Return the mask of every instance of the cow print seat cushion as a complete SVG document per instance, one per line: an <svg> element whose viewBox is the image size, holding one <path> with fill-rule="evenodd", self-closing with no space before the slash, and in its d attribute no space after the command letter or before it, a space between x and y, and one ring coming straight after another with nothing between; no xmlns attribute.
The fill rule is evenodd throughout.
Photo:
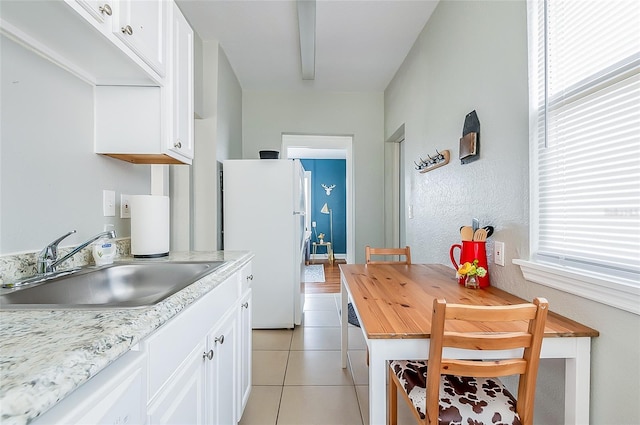
<svg viewBox="0 0 640 425"><path fill-rule="evenodd" d="M499 425L521 425L520 419L516 409L516 400L498 378L479 378L448 375L442 375L440 383L439 420L440 425L450 424L455 425L480 425L484 424ZM391 361L390 366L404 388L421 418L425 419L426 393L426 373L427 369L425 361Z"/></svg>

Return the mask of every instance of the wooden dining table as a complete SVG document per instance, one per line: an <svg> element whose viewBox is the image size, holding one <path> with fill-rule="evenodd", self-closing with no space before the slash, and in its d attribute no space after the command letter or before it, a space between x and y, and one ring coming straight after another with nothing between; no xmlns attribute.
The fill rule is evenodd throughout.
<svg viewBox="0 0 640 425"><path fill-rule="evenodd" d="M373 425L385 425L387 416L387 364L388 360L411 359L428 359L433 299L444 298L447 302L477 305L506 305L529 302L498 288L468 289L458 284L453 268L437 264L385 265L340 264L342 312L346 312L351 299L369 351L369 423ZM564 424L589 424L590 364L591 338L599 336L598 331L554 313L551 303L541 351L541 358L564 359L565 371ZM342 314L342 367L347 368L348 332L348 314ZM481 351L465 352L470 358L489 359L491 354ZM492 331L490 323L477 330L483 332Z"/></svg>

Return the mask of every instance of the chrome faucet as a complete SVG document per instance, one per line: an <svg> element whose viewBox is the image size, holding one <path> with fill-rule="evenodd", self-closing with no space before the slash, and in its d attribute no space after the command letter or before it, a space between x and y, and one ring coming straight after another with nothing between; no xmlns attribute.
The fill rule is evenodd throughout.
<svg viewBox="0 0 640 425"><path fill-rule="evenodd" d="M116 234L114 230L104 231L92 237L79 245L63 257L58 259L58 244L64 239L72 234L76 233L76 230L73 230L49 243L39 254L37 260L37 273L40 275L47 274L55 272L58 265L64 262L93 242L103 237L107 237L111 239L115 238Z"/></svg>

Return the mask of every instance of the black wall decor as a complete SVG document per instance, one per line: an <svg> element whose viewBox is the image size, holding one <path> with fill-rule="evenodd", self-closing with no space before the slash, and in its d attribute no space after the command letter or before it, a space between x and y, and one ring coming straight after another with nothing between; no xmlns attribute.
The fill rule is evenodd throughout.
<svg viewBox="0 0 640 425"><path fill-rule="evenodd" d="M460 140L459 160L461 160L461 164L466 164L474 161L479 158L480 142L480 124L475 110L474 110L466 115L463 127L462 136L463 136Z"/></svg>

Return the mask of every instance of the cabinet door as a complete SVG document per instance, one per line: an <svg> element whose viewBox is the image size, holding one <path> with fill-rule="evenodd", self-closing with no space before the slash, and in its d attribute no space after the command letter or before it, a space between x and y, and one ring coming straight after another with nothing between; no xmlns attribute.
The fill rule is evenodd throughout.
<svg viewBox="0 0 640 425"><path fill-rule="evenodd" d="M244 294L252 285L253 278L252 269L252 261L243 266L240 273L240 295Z"/></svg>
<svg viewBox="0 0 640 425"><path fill-rule="evenodd" d="M82 8L88 12L90 16L94 19L100 24L105 26L109 25L111 21L111 17L113 13L113 1L109 0L75 0Z"/></svg>
<svg viewBox="0 0 640 425"><path fill-rule="evenodd" d="M130 351L125 354L62 400L32 422L32 425L67 424L75 424L79 425L88 424L102 425L117 424L137 424L144 423L146 418L146 354L135 351Z"/></svg>
<svg viewBox="0 0 640 425"><path fill-rule="evenodd" d="M166 27L168 2L161 0L122 0L117 3L118 8L114 22L113 32L142 59L161 76L165 76L166 56Z"/></svg>
<svg viewBox="0 0 640 425"><path fill-rule="evenodd" d="M238 357L239 361L237 375L238 388L237 405L237 420L241 419L242 415L250 394L252 382L251 378L252 374L252 339L251 316L252 299L251 298L251 289L248 289L244 295L240 300L240 306L238 316L238 330L239 334L238 343Z"/></svg>
<svg viewBox="0 0 640 425"><path fill-rule="evenodd" d="M205 384L205 344L203 340L188 356L179 369L179 373L168 382L161 394L148 409L149 424L173 424L177 425L186 424L205 424Z"/></svg>
<svg viewBox="0 0 640 425"><path fill-rule="evenodd" d="M171 80L173 101L169 103L172 119L172 129L167 148L191 159L193 158L194 130L194 93L193 89L194 79L194 36L193 31L177 6L174 3L172 17L172 59Z"/></svg>
<svg viewBox="0 0 640 425"><path fill-rule="evenodd" d="M207 397L209 423L216 425L237 424L236 407L237 384L236 379L237 357L236 353L237 347L237 309L232 309L219 326L208 335L209 348L213 350L213 356L208 365L207 379L209 391Z"/></svg>

